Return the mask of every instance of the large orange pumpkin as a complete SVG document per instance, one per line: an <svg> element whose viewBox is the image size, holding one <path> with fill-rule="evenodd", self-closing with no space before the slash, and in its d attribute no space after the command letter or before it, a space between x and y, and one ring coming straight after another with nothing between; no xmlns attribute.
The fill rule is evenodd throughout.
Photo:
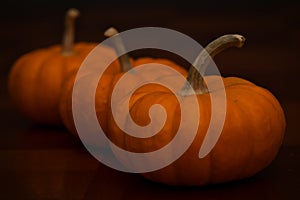
<svg viewBox="0 0 300 200"><path fill-rule="evenodd" d="M66 15L66 27L62 45L55 45L30 52L20 57L14 64L11 70L9 78L9 91L12 99L18 109L28 117L37 122L49 125L57 125L61 124L58 105L59 105L59 97L63 81L73 70L77 71L83 61L92 49L98 45L94 43L81 42L74 44L74 20L80 13L75 9L70 9ZM106 56L114 56L114 51L108 47L105 48Z"/></svg>
<svg viewBox="0 0 300 200"><path fill-rule="evenodd" d="M225 122L221 135L216 144L209 154L203 158L199 158L199 152L211 119L211 104L210 93L218 94L220 90L207 90L205 82L214 82L217 76L209 76L204 78L204 83L195 68L191 68L188 75L188 79L196 92L201 117L198 123L198 128L196 136L192 144L182 156L171 164L159 170L142 174L146 178L154 181L172 185L200 185L224 182L235 180L251 176L261 170L268 166L275 157L282 143L286 124L284 113L278 101L269 91L246 80L240 78L234 77L223 78L226 93L227 107ZM129 114L121 123L128 127L126 120L130 117L140 126L145 126L150 123L149 112L150 107L155 104L159 104L163 106L167 115L166 121L162 129L154 136L147 138L140 138L134 137L125 133L119 128L110 112L109 113L109 135L110 140L123 149L133 152L143 153L158 150L170 142L176 133L180 122L180 118L181 114L179 104L175 95L168 89L162 85L154 84L147 84L138 89L130 98L129 107ZM208 53L213 56L226 48L230 46L242 46L245 38L235 35L229 35L220 38L209 44L206 48ZM116 157L126 166L130 166L135 162L128 158L121 157L116 152ZM190 96L188 90L183 89L179 91L182 96L181 101L189 102ZM168 154L161 155L160 159L165 159L171 156L172 152L168 152ZM195 63L195 67L202 68ZM191 133L186 132L186 137Z"/></svg>
<svg viewBox="0 0 300 200"><path fill-rule="evenodd" d="M144 64L153 63L155 66L155 63L162 64L170 67L176 70L181 74L186 75L186 70L170 60L164 59L144 58L140 58L135 60L129 58L127 54L125 54L110 65L106 70L99 81L98 84L95 97L95 107L96 113L98 117L99 122L103 131L107 133L107 118L106 118L109 106L109 101L111 93L115 85L122 76L125 73L133 67L139 66ZM66 80L63 87L60 99L60 112L62 120L64 124L70 132L76 136L78 136L73 119L72 106L72 95L74 82L76 77L76 73L72 73ZM111 28L106 31L106 36L114 36L118 38L119 37L115 34L119 33L113 28ZM121 42L120 37L115 44L117 52L120 48L124 48L120 42ZM169 74L165 73L160 76L166 76Z"/></svg>

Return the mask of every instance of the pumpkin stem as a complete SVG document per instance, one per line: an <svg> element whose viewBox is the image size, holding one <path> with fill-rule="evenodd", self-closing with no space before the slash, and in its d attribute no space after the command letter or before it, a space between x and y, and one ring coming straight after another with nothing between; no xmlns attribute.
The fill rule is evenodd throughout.
<svg viewBox="0 0 300 200"><path fill-rule="evenodd" d="M237 34L229 34L220 37L216 39L207 45L200 53L195 60L193 64L189 69L187 80L183 87L179 93L179 94L183 96L187 96L191 94L195 91L195 93L198 94L202 94L207 93L209 92L207 87L206 86L204 81L203 76L207 68L210 63L212 58L221 52L228 48L233 47L238 47L238 48L242 47L245 41L245 37L242 36ZM189 84L191 85L194 90L194 91L191 91Z"/></svg>
<svg viewBox="0 0 300 200"><path fill-rule="evenodd" d="M126 50L118 31L114 28L112 27L108 29L107 29L104 34L107 37L111 37L115 46L115 49L119 55L122 55L119 57L119 61L121 66L122 72L126 72L130 70L132 68L128 54L127 55Z"/></svg>
<svg viewBox="0 0 300 200"><path fill-rule="evenodd" d="M73 53L74 35L74 23L75 19L79 16L80 12L76 9L72 8L68 10L65 17L65 28L63 36L61 54L67 56L72 55L74 52Z"/></svg>

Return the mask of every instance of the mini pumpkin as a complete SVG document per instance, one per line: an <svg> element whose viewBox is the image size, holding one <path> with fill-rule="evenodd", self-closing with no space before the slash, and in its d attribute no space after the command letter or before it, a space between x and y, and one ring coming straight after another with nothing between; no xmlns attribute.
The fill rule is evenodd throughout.
<svg viewBox="0 0 300 200"><path fill-rule="evenodd" d="M169 165L159 170L142 174L146 178L158 182L171 185L203 185L230 181L245 178L254 174L268 166L275 157L282 143L286 125L284 113L278 101L269 91L246 80L235 77L222 78L225 87L227 103L226 101L227 110L225 121L220 137L212 150L203 158L199 158L199 152L211 119L211 101L209 93L219 94L220 90L208 90L205 83L214 82L217 76L209 76L201 78L197 70L192 67L189 72L187 79L193 87L194 91L196 92L200 114L197 133L192 144L181 157ZM170 142L176 133L180 122L180 108L176 96L167 88L157 84L148 84L141 87L130 97L129 108L129 114L120 122L130 130L127 124L128 117L131 117L139 126L145 126L150 122L149 115L149 110L152 105L158 104L163 106L167 115L167 119L162 129L154 136L147 138L138 138L127 134L118 127L111 112L109 112L109 137L112 142L121 148L131 152L141 153L154 151L161 148ZM245 39L238 35L226 35L210 43L206 48L207 52L212 56L231 46L241 47ZM189 102L190 94L188 89L184 87L181 91L177 91L182 95L181 101ZM133 161L128 157L121 157L115 152L117 158L126 166L132 166ZM169 152L160 156L161 160L168 158L172 152ZM201 69L201 64L197 63L194 66ZM186 132L186 137L191 133ZM123 105L122 100L119 105Z"/></svg>
<svg viewBox="0 0 300 200"><path fill-rule="evenodd" d="M65 31L62 45L55 45L30 52L20 57L13 65L9 77L9 89L10 95L16 107L29 118L39 123L49 125L58 125L62 124L59 112L59 98L63 80L73 71L77 71L83 61L93 48L97 47L97 43L78 42L74 44L74 21L80 13L75 9L69 9L66 15L65 24ZM114 51L108 47L103 50L106 52L106 56L114 56Z"/></svg>
<svg viewBox="0 0 300 200"><path fill-rule="evenodd" d="M110 107L109 103L110 96L113 89L118 81L122 76L126 72L135 67L145 64L153 63L162 64L170 67L176 70L183 75L187 74L186 70L175 63L169 60L165 59L158 59L146 57L136 59L136 60L129 58L128 54L124 54L121 56L108 67L100 79L97 88L95 98L95 107L96 113L98 117L99 122L103 131L107 133L107 118L102 116L107 116L108 108ZM78 136L75 126L73 118L72 107L72 97L73 87L76 77L76 71L68 77L63 85L63 87L60 99L60 113L63 123L67 128L73 135ZM114 36L116 51L118 51L125 48L120 37L118 36L118 32L115 28L110 28L105 32L105 36L111 37ZM167 76L167 73L163 74L160 76Z"/></svg>

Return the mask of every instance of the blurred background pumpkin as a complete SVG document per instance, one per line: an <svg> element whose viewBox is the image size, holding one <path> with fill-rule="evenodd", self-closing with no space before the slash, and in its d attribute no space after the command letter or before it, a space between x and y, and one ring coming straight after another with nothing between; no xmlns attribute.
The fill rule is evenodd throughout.
<svg viewBox="0 0 300 200"><path fill-rule="evenodd" d="M65 21L65 29L62 44L60 45L54 45L32 51L20 57L14 64L11 70L9 78L9 91L12 99L19 110L28 117L39 123L49 125L61 125L62 123L59 112L59 101L62 85L65 78L71 73L78 70L81 64L86 57L97 45L97 43L79 42L74 44L74 38L75 30L74 26L75 20L79 15L79 11L75 9L69 9L66 14ZM105 56L113 56L114 54L113 50L108 48L103 47L105 50Z"/></svg>
<svg viewBox="0 0 300 200"><path fill-rule="evenodd" d="M146 64L153 63L153 69L155 69L157 63L170 67L174 69L183 75L186 76L187 73L185 68L180 66L171 60L160 58L143 57L135 59L130 58L129 54L123 54L108 67L100 79L97 88L95 96L95 110L100 124L103 131L109 135L107 126L108 126L107 118L110 107L110 97L115 85L122 76L128 71L132 69L141 65ZM73 135L78 136L74 122L73 118L72 105L73 101L76 101L76 99L72 99L73 86L76 78L76 72L68 76L64 82L62 87L59 105L61 118L63 123L66 127ZM122 39L118 36L118 32L115 28L111 27L105 31L104 35L107 37L113 37L115 51L121 52L121 49L125 49ZM163 73L159 75L162 77L167 76L168 72ZM93 139L91 138L89 143L93 143ZM99 56L103 55L100 49ZM124 91L124 93L128 93L131 91ZM98 55L94 54L92 55L96 57Z"/></svg>

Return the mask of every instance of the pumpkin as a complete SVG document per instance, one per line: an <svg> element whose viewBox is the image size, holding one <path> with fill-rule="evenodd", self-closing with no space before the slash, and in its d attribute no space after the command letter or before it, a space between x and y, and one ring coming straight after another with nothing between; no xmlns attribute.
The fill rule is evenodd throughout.
<svg viewBox="0 0 300 200"><path fill-rule="evenodd" d="M66 15L65 24L65 30L62 45L55 45L45 48L35 50L20 57L13 65L9 77L9 89L10 95L15 105L22 113L36 122L48 125L58 125L62 124L59 112L59 98L63 80L73 71L77 71L82 62L92 49L97 46L97 43L79 42L74 44L74 21L80 13L75 9L69 9ZM114 51L108 47L105 48L106 56L114 56Z"/></svg>
<svg viewBox="0 0 300 200"><path fill-rule="evenodd" d="M267 90L246 80L235 77L222 78L225 87L227 108L224 125L219 139L211 151L204 157L199 157L199 152L209 126L212 112L210 94L217 94L221 91L216 87L209 91L206 83L213 83L219 77L211 75L203 78L193 66L189 71L187 79L197 95L198 106L200 114L200 118L196 135L192 143L182 156L167 166L160 169L142 174L146 179L170 185L186 185L190 186L212 184L236 180L251 176L268 166L276 156L282 143L286 124L283 109L273 94ZM156 84L146 84L138 89L130 96L129 105L129 112L120 123L130 130L127 119L131 117L134 122L141 126L145 126L150 123L149 110L152 105L160 104L164 107L167 117L164 126L156 135L146 138L135 137L124 132L116 124L114 116L109 112L108 121L109 137L112 142L119 147L130 152L145 153L157 150L168 144L174 137L179 126L181 113L178 101L174 93L164 86ZM245 39L238 35L225 35L210 43L205 49L212 57L227 48L233 46L241 47ZM113 151L121 163L128 167L134 167L134 161L130 157L118 154L118 151ZM181 96L181 101L188 103L191 97L190 91L184 87L178 92ZM165 160L172 155L172 151L159 156L161 160ZM193 65L199 69L204 67L199 60ZM125 102L121 101L118 105L122 106ZM191 133L185 132L187 138ZM204 50L200 57L205 55ZM192 126L189 120L187 125Z"/></svg>
<svg viewBox="0 0 300 200"><path fill-rule="evenodd" d="M99 81L98 84L95 97L95 107L96 113L98 117L99 122L103 131L107 133L107 118L102 116L106 116L108 111L107 110L109 107L109 101L111 93L115 85L125 72L133 68L145 64L152 63L156 63L165 65L171 67L179 72L184 75L186 75L186 70L175 63L169 60L165 59L158 59L146 57L136 59L136 60L129 58L128 54L123 54L106 69ZM67 128L73 135L78 136L75 126L73 118L72 107L72 97L73 87L76 77L76 71L68 77L64 83L60 99L60 113L63 123ZM114 28L110 28L105 32L105 36L110 37L114 36L113 38L116 51L120 51L121 49L125 49L121 39L118 35L118 31ZM168 74L162 74L163 77Z"/></svg>

